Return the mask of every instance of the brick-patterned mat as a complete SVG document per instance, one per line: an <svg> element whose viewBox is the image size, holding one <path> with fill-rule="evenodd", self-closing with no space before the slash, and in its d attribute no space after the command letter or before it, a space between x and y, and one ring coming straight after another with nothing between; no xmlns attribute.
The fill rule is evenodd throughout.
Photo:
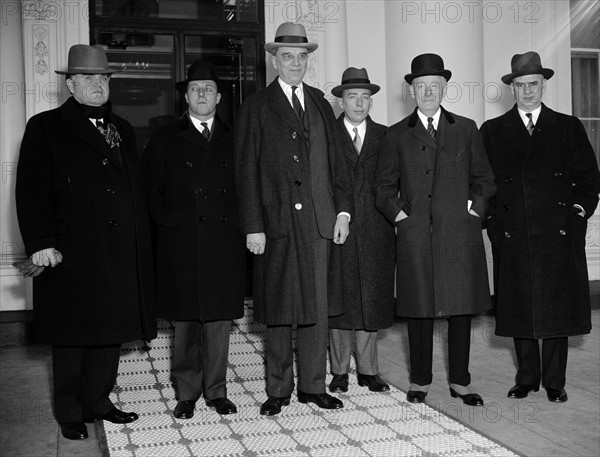
<svg viewBox="0 0 600 457"><path fill-rule="evenodd" d="M252 305L247 303L245 317L235 322L232 331L227 379L228 397L237 405L238 414L221 416L205 405L202 399L197 402L195 416L189 420L176 420L172 414L176 402L170 376L171 347L173 332L167 321L159 321L159 336L149 344L149 351L140 343L123 345L117 384L111 398L120 409L139 413L139 420L126 426L103 422L110 457L127 457L242 456L246 457L271 456L281 457L312 456L334 457L375 456L387 457L432 456L512 456L516 454L425 404L416 405L406 402L406 393L393 387L389 393L371 393L364 387L358 387L352 374L348 393L337 395L344 401L344 409L334 411L322 410L311 404L300 404L293 394L291 403L278 416L266 417L259 415L259 407L266 398L263 350L265 327L252 321Z"/></svg>

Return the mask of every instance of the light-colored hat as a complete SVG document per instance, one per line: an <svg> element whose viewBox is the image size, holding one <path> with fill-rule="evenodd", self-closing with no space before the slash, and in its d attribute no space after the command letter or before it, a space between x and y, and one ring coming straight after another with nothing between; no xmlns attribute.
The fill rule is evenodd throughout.
<svg viewBox="0 0 600 457"><path fill-rule="evenodd" d="M551 78L554 74L554 71L548 68L543 68L541 64L541 59L538 53L533 51L530 51L523 54L515 54L511 60L511 73L503 76L501 79L506 84L511 84L513 79L520 76L535 74L540 74L547 80Z"/></svg>
<svg viewBox="0 0 600 457"><path fill-rule="evenodd" d="M309 43L306 33L305 27L301 24L289 22L285 22L278 27L274 42L267 43L263 46L265 50L273 55L278 47L297 47L306 48L308 53L315 51L318 47L318 43Z"/></svg>
<svg viewBox="0 0 600 457"><path fill-rule="evenodd" d="M102 46L98 45L91 46L82 44L78 44L73 46L69 49L68 58L68 67L66 71L62 71L56 70L55 72L62 75L83 74L111 74L120 71L109 68L106 55Z"/></svg>
<svg viewBox="0 0 600 457"><path fill-rule="evenodd" d="M365 68L359 69L352 67L347 68L342 75L342 80L341 85L334 87L331 91L332 94L337 97L342 97L343 91L347 89L358 88L367 89L371 91L372 96L380 90L380 86L370 83L367 72Z"/></svg>

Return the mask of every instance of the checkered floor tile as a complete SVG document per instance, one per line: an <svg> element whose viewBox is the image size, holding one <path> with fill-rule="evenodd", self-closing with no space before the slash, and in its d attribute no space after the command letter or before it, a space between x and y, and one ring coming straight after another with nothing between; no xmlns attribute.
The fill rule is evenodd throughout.
<svg viewBox="0 0 600 457"><path fill-rule="evenodd" d="M108 449L111 457L182 457L187 456L254 457L265 456L288 457L313 456L334 457L375 456L387 457L432 456L515 456L512 452L426 405L416 405L406 402L406 393L392 387L389 393L373 393L351 381L348 393L338 395L344 401L344 409L335 411L322 410L311 404L301 404L294 398L281 414L273 417L259 415L260 404L266 399L263 351L265 327L252 321L252 305L247 303L245 317L235 322L232 330L228 372L228 397L239 407L236 415L221 416L198 401L193 419L177 421L172 414L176 402L170 376L170 354L173 332L168 322L159 321L159 336L146 347L140 342L123 345L117 384L111 398L119 408L140 413L139 420L126 426L104 422Z"/></svg>

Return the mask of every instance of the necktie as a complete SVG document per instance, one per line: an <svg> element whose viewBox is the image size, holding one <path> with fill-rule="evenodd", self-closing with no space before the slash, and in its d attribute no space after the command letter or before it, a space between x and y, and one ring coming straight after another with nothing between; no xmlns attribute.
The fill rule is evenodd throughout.
<svg viewBox="0 0 600 457"><path fill-rule="evenodd" d="M526 115L529 120L526 128L527 128L528 131L531 136L533 134L534 126L532 118L532 113L526 113Z"/></svg>
<svg viewBox="0 0 600 457"><path fill-rule="evenodd" d="M362 142L358 133L358 129L355 127L353 130L355 135L353 141L354 146L358 154L360 154L362 146Z"/></svg>
<svg viewBox="0 0 600 457"><path fill-rule="evenodd" d="M210 131L208 128L208 124L205 122L201 122L201 125L203 128L201 132L204 137L208 140L210 139Z"/></svg>
<svg viewBox="0 0 600 457"><path fill-rule="evenodd" d="M436 138L436 131L433 125L433 119L432 117L428 117L427 120L428 122L427 131L435 141Z"/></svg>
<svg viewBox="0 0 600 457"><path fill-rule="evenodd" d="M295 111L296 115L301 122L303 122L304 116L304 111L296 94L297 86L292 86L292 103L294 111Z"/></svg>

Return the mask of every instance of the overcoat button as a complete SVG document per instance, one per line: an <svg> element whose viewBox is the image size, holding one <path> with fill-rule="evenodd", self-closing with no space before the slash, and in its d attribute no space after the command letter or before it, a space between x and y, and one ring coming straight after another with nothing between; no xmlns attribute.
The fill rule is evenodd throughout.
<svg viewBox="0 0 600 457"><path fill-rule="evenodd" d="M115 227L119 224L116 223L118 222L114 220L110 220L109 222L109 226L110 224L111 226Z"/></svg>
<svg viewBox="0 0 600 457"><path fill-rule="evenodd" d="M229 219L225 216L223 216L219 219L223 222L229 221L227 220Z"/></svg>
<svg viewBox="0 0 600 457"><path fill-rule="evenodd" d="M560 231L559 229L559 234L562 236L566 236L567 232L566 231L561 229Z"/></svg>
<svg viewBox="0 0 600 457"><path fill-rule="evenodd" d="M226 193L227 191L227 189L222 187L220 189L219 187L219 192L222 193Z"/></svg>
<svg viewBox="0 0 600 457"><path fill-rule="evenodd" d="M510 207L509 205L505 205L504 204L503 209L505 212L509 211Z"/></svg>
<svg viewBox="0 0 600 457"><path fill-rule="evenodd" d="M432 170L430 169L426 169L426 174L432 174Z"/></svg>
<svg viewBox="0 0 600 457"><path fill-rule="evenodd" d="M221 166L223 168L228 168L228 165L230 164L226 163L222 163Z"/></svg>
<svg viewBox="0 0 600 457"><path fill-rule="evenodd" d="M432 198L432 194L428 194L428 198Z"/></svg>
<svg viewBox="0 0 600 457"><path fill-rule="evenodd" d="M296 131L295 133L294 131L292 134L292 139L296 139L297 135Z"/></svg>
<svg viewBox="0 0 600 457"><path fill-rule="evenodd" d="M558 202L558 205L562 207L566 206L566 203L564 202Z"/></svg>
<svg viewBox="0 0 600 457"><path fill-rule="evenodd" d="M426 146L422 146L421 149L423 151L425 151L427 149Z"/></svg>
<svg viewBox="0 0 600 457"><path fill-rule="evenodd" d="M505 179L505 183L511 183L513 179L512 177L506 177Z"/></svg>
<svg viewBox="0 0 600 457"><path fill-rule="evenodd" d="M509 232L505 232L504 236L507 238L511 238L511 234Z"/></svg>
<svg viewBox="0 0 600 457"><path fill-rule="evenodd" d="M562 173L560 172L555 172L554 175L556 177L561 177L562 175Z"/></svg>
<svg viewBox="0 0 600 457"><path fill-rule="evenodd" d="M297 180L293 183L298 187L300 187L302 184L303 183L299 180Z"/></svg>
<svg viewBox="0 0 600 457"><path fill-rule="evenodd" d="M186 166L191 168L192 166L193 168L193 163L192 163L188 161L187 163L186 161Z"/></svg>
<svg viewBox="0 0 600 457"><path fill-rule="evenodd" d="M296 210L301 210L302 208L302 204L300 203L296 203L294 206Z"/></svg>
<svg viewBox="0 0 600 457"><path fill-rule="evenodd" d="M293 161L295 162L299 162L299 157L296 155L293 156Z"/></svg>
<svg viewBox="0 0 600 457"><path fill-rule="evenodd" d="M199 217L198 215L198 220L199 222L203 222L205 219L205 217L201 215Z"/></svg>
<svg viewBox="0 0 600 457"><path fill-rule="evenodd" d="M107 158L105 158L102 160L102 164L105 166L108 165L109 161Z"/></svg>

